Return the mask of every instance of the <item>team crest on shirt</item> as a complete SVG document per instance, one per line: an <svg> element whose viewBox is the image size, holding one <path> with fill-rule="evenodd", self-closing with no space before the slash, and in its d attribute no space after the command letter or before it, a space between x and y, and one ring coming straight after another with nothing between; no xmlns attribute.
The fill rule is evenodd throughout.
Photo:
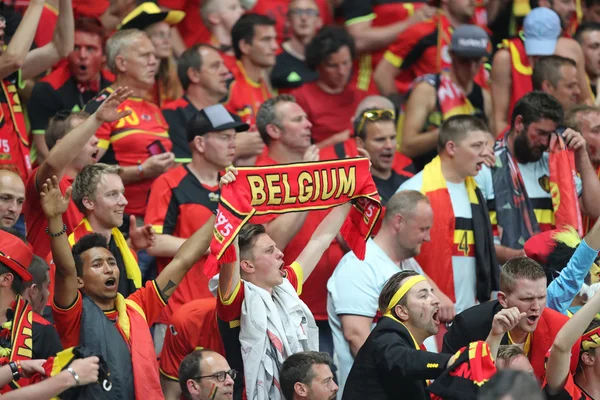
<svg viewBox="0 0 600 400"><path fill-rule="evenodd" d="M96 102L102 102L107 99L108 95L107 93L104 93L102 94L96 98Z"/></svg>
<svg viewBox="0 0 600 400"><path fill-rule="evenodd" d="M171 324L170 326L169 324L169 329L172 335L175 336L179 333L175 330L175 327Z"/></svg>
<svg viewBox="0 0 600 400"><path fill-rule="evenodd" d="M218 193L210 192L208 195L209 200L212 202L218 202L220 199L220 195Z"/></svg>
<svg viewBox="0 0 600 400"><path fill-rule="evenodd" d="M142 113L141 118L142 120L146 121L150 121L151 119L151 117L149 115L143 114Z"/></svg>
<svg viewBox="0 0 600 400"><path fill-rule="evenodd" d="M538 179L538 181L540 186L545 192L550 193L550 183L548 174L543 176Z"/></svg>

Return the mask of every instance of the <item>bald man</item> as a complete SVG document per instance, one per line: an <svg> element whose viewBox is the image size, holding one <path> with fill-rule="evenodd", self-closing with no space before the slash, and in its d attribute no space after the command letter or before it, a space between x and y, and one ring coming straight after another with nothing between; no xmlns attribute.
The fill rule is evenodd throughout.
<svg viewBox="0 0 600 400"><path fill-rule="evenodd" d="M9 170L0 170L0 226L8 228L14 227L20 217L24 201L25 201L25 186L19 175Z"/></svg>

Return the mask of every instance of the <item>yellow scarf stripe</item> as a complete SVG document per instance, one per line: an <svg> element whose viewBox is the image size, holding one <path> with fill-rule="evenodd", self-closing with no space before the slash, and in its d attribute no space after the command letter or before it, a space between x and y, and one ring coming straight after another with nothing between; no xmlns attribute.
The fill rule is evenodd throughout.
<svg viewBox="0 0 600 400"><path fill-rule="evenodd" d="M447 189L446 181L441 170L441 160L439 156L436 156L431 162L424 167L423 174L423 181L421 189L421 193L425 194L431 192L442 189L448 190ZM474 177L467 177L465 180L465 184L468 192L469 200L472 204L479 204L475 190L477 186Z"/></svg>

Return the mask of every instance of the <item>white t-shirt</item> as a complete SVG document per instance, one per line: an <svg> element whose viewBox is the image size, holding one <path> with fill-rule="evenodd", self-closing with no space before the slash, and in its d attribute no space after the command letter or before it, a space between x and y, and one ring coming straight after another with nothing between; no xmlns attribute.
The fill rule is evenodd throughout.
<svg viewBox="0 0 600 400"><path fill-rule="evenodd" d="M452 251L452 258L453 276L455 291L454 295L456 299L455 307L457 314L477 304L476 297L476 271L475 248L473 229L472 211L466 187L464 183L457 184L449 182L446 182L452 205L455 219L454 245ZM423 170L402 185L398 190L421 190L423 177ZM426 274L428 266L423 266ZM437 229L435 225L431 229L433 230ZM433 209L434 214L438 211ZM436 282L439 286L441 282Z"/></svg>
<svg viewBox="0 0 600 400"><path fill-rule="evenodd" d="M332 331L335 353L337 360L339 393L341 398L345 382L354 361L349 344L344 337L339 315L354 315L375 318L377 313L379 296L384 285L391 276L402 270L413 270L422 275L423 272L417 262L412 258L403 261L400 266L393 262L373 240L369 239L366 245L366 253L364 261L359 260L352 252L348 252L340 261L329 280L327 286L328 291L327 308L329 320ZM427 341L426 345L431 351L435 351ZM375 326L373 322L371 329Z"/></svg>

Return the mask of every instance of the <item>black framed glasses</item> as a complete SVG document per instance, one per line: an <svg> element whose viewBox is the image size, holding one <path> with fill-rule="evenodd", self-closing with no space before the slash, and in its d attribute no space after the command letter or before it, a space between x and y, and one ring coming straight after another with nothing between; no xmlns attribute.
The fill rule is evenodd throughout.
<svg viewBox="0 0 600 400"><path fill-rule="evenodd" d="M361 132L363 128L366 121L367 120L374 122L382 120L395 120L395 111L388 109L376 109L374 110L370 110L366 111L362 114L360 122L358 126L357 133Z"/></svg>
<svg viewBox="0 0 600 400"><path fill-rule="evenodd" d="M290 16L301 16L305 15L309 17L316 17L320 15L319 11L314 9L304 9L297 8L293 9L289 9L288 12Z"/></svg>
<svg viewBox="0 0 600 400"><path fill-rule="evenodd" d="M234 381L236 377L238 372L238 371L234 369L232 369L228 371L221 371L210 375L194 377L193 380L198 380L204 378L214 378L218 380L216 381L223 382L225 381L227 375L229 375Z"/></svg>

